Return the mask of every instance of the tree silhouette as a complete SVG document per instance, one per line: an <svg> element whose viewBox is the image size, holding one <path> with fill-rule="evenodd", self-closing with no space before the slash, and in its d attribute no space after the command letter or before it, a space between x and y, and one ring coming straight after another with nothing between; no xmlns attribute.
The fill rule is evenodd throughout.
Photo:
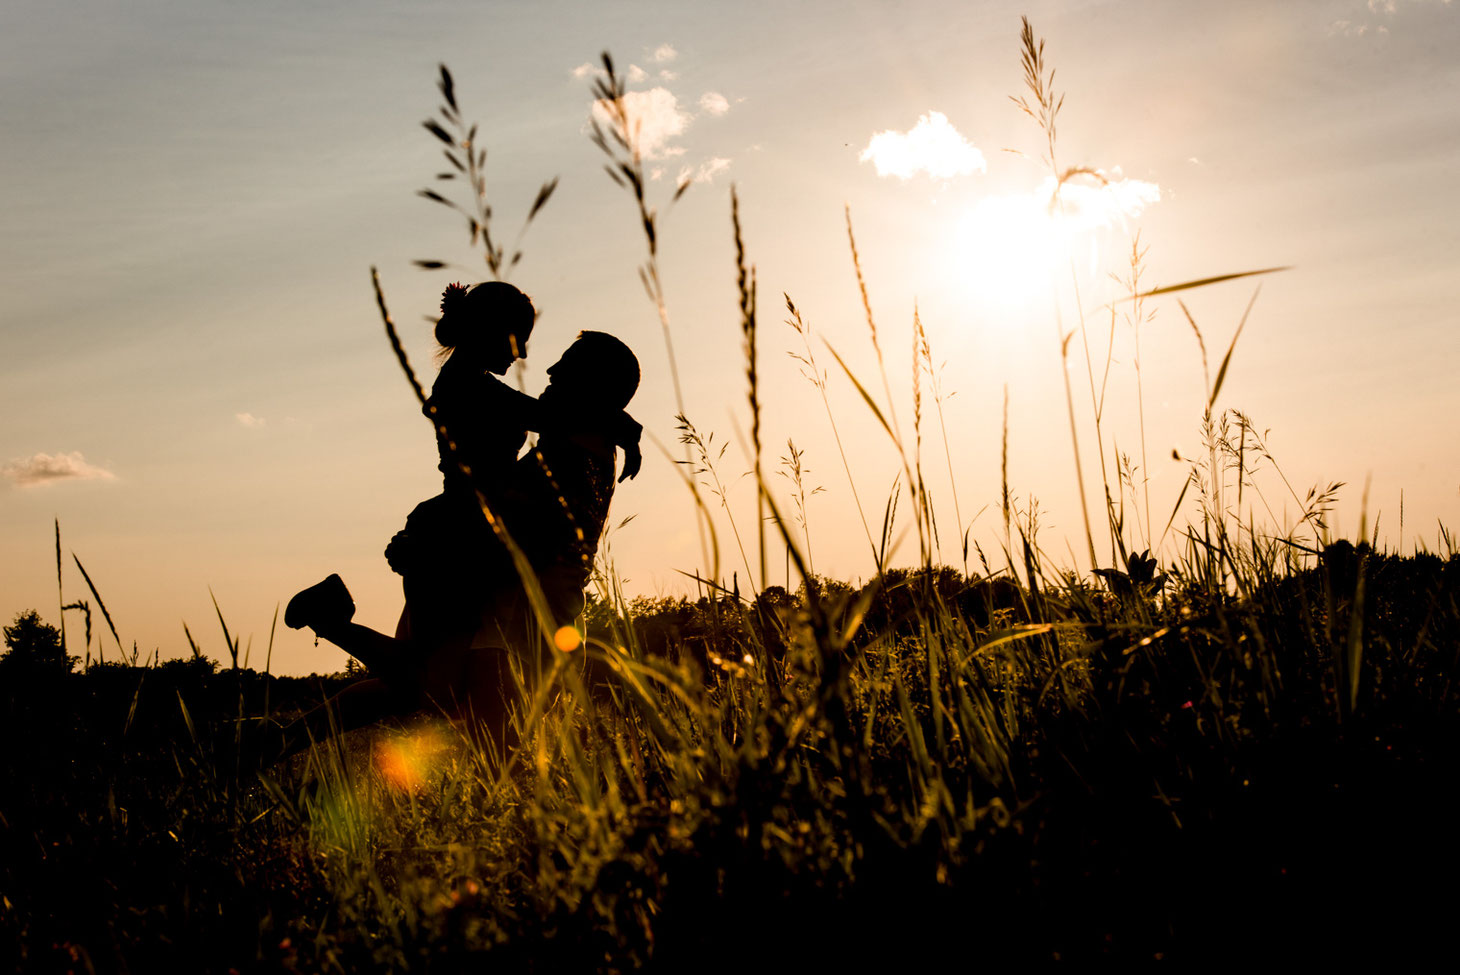
<svg viewBox="0 0 1460 975"><path fill-rule="evenodd" d="M70 673L78 661L78 657L67 655L58 630L42 621L34 609L17 614L12 625L3 628L6 651L0 655L0 677L9 682L48 676L61 676Z"/></svg>

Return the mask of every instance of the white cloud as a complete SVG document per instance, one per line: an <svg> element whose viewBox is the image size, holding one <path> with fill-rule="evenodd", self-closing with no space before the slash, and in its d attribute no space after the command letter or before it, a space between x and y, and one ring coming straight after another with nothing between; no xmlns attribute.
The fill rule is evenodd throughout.
<svg viewBox="0 0 1460 975"><path fill-rule="evenodd" d="M935 179L945 180L975 172L986 172L987 164L983 154L957 131L941 112L931 112L921 116L913 128L904 133L887 130L874 134L859 158L862 162L872 161L879 176L893 175L904 181L921 172Z"/></svg>
<svg viewBox="0 0 1460 975"><path fill-rule="evenodd" d="M1121 178L1118 169L1102 183L1098 179L1081 177L1066 182L1055 199L1056 182L1049 176L1035 190L991 195L979 201L966 217L967 229L991 242L996 247L1007 245L1011 250L1018 250L1021 242L1043 250L1057 242L1069 242L1080 232L1122 226L1162 198L1162 190L1158 185L1144 180Z"/></svg>
<svg viewBox="0 0 1460 975"><path fill-rule="evenodd" d="M625 93L621 100L627 119L627 131L623 134L632 141L636 135L641 153L646 159L658 159L682 155L685 149L669 144L682 134L689 123L691 117L680 109L676 96L662 86L646 91ZM592 105L592 118L606 128L617 127L617 119L611 102L600 98Z"/></svg>
<svg viewBox="0 0 1460 975"><path fill-rule="evenodd" d="M236 421L243 427L256 429L265 426L266 422L264 418L258 417L246 412L235 413Z"/></svg>
<svg viewBox="0 0 1460 975"><path fill-rule="evenodd" d="M676 80L679 76L677 72L667 69L661 69L658 73L658 79L665 81L671 81Z"/></svg>
<svg viewBox="0 0 1460 975"><path fill-rule="evenodd" d="M1146 207L1162 199L1159 185L1143 180L1120 177L1117 169L1112 175L1103 177L1105 181L1077 178L1065 183L1053 208L1058 220L1073 231L1110 227L1139 216ZM1054 177L1047 177L1036 196L1048 210L1055 191Z"/></svg>
<svg viewBox="0 0 1460 975"><path fill-rule="evenodd" d="M659 46L652 54L652 60L658 63L665 63L676 60L678 53L675 48L666 43Z"/></svg>
<svg viewBox="0 0 1460 975"><path fill-rule="evenodd" d="M648 76L644 69L635 64L631 64L629 67L625 77L628 82L637 84L643 82Z"/></svg>
<svg viewBox="0 0 1460 975"><path fill-rule="evenodd" d="M708 183L713 182L714 177L728 170L731 164L731 160L723 157L714 157L696 167L684 166L679 172L677 182L682 183L687 180Z"/></svg>
<svg viewBox="0 0 1460 975"><path fill-rule="evenodd" d="M1392 19L1398 15L1401 7L1413 8L1422 5L1429 6L1436 3L1445 7L1451 6L1453 0L1367 0L1366 7L1370 14L1382 19ZM1370 34L1390 34L1390 28L1382 23L1376 24L1345 19L1330 22L1327 28L1328 36L1361 37Z"/></svg>
<svg viewBox="0 0 1460 975"><path fill-rule="evenodd" d="M1163 197L1160 186L1142 180L1124 179L1117 173L1106 175L1104 184L1091 176L1064 183L1056 206L1051 206L1056 181L1049 176L1038 186L1024 191L987 195L958 218L950 253L969 292L992 307L1029 308L1048 299L1051 277L1066 274L1076 261L1088 266L1087 275L1103 277L1102 262L1116 260L1120 251L1129 252L1128 240L1117 245L1118 232L1107 229L1123 225Z"/></svg>
<svg viewBox="0 0 1460 975"><path fill-rule="evenodd" d="M1368 10L1372 13L1387 16L1396 16L1402 1L1406 6L1431 5L1437 0L1367 0ZM1452 0L1438 0L1439 4L1447 7L1451 5Z"/></svg>
<svg viewBox="0 0 1460 975"><path fill-rule="evenodd" d="M80 451L52 455L38 453L29 458L18 458L0 467L0 475L19 486L43 485L66 479L87 480L116 480L115 475L111 472L86 462Z"/></svg>
<svg viewBox="0 0 1460 975"><path fill-rule="evenodd" d="M598 66L591 63L586 62L571 70L572 74L575 78L580 79L586 78L592 75L598 70Z"/></svg>
<svg viewBox="0 0 1460 975"><path fill-rule="evenodd" d="M713 116L720 116L726 114L729 110L730 105L726 97L718 92L706 92L699 98L699 106L701 110Z"/></svg>

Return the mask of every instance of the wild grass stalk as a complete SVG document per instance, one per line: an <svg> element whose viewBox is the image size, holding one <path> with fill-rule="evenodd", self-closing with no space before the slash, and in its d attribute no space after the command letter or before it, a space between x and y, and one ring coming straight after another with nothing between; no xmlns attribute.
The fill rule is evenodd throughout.
<svg viewBox="0 0 1460 975"><path fill-rule="evenodd" d="M495 280L506 280L522 258L521 242L529 226L553 194L558 184L557 176L544 183L531 204L509 252L492 233L493 210L487 199L485 171L487 152L477 141L478 125L467 122L458 105L453 76L443 63L439 68L438 89L444 102L439 108L440 119L430 117L421 125L443 144L443 155L451 168L435 174L435 181L453 186L464 180L467 185L466 201L453 200L430 188L419 189L418 195L453 210L466 221L471 247L481 243L487 269ZM425 270L435 270L449 266L449 262L436 259L420 259L412 263Z"/></svg>
<svg viewBox="0 0 1460 975"><path fill-rule="evenodd" d="M1079 320L1076 329L1081 338L1087 372L1101 481L1106 527L1111 548L1111 565L1121 565L1127 560L1123 535L1124 526L1116 511L1110 487L1109 469L1104 446L1105 435L1102 422L1104 413L1104 389L1097 391L1093 373L1093 362L1089 344L1088 329L1077 275L1072 257L1069 264L1072 296ZM1058 187L1052 205L1063 215L1063 201ZM1113 348L1114 324L1112 315L1109 345Z"/></svg>
<svg viewBox="0 0 1460 975"><path fill-rule="evenodd" d="M788 453L781 458L782 469L776 472L779 476L785 477L791 482L793 489L791 497L796 509L797 522L802 529L805 543L808 569L814 575L814 559L809 530L809 518L807 510L808 499L824 491L824 486L814 486L808 493L805 477L811 472L803 464L804 451L797 448L792 437L787 439ZM788 563L790 557L788 551L787 556Z"/></svg>
<svg viewBox="0 0 1460 975"><path fill-rule="evenodd" d="M756 492L759 567L760 571L758 589L763 589L767 586L764 502L763 494L765 483L762 471L761 408L759 393L757 351L756 290L754 265L747 268L744 243L740 220L738 196L733 185L731 191L731 215L736 257L737 285L743 342L746 363L747 395L751 421L750 431Z"/></svg>
<svg viewBox="0 0 1460 975"><path fill-rule="evenodd" d="M809 322L805 321L790 296L784 295L790 318L785 322L794 329L803 342L804 354L794 351L788 351L788 355L802 364L802 374L817 390L821 398L838 450L852 495L874 562L880 572L881 566L877 545L873 539L863 506L856 488L834 412L831 407L827 393L827 372L818 366L811 339L812 331Z"/></svg>
<svg viewBox="0 0 1460 975"><path fill-rule="evenodd" d="M64 595L62 576L62 553L58 515L54 520L55 543L56 576L58 591L58 624L62 648L66 648L65 629L65 619L66 603ZM89 640L87 651L89 658Z"/></svg>
<svg viewBox="0 0 1460 975"><path fill-rule="evenodd" d="M941 384L941 375L944 363L935 366L928 337L919 317L915 314L915 330L918 337L918 346L914 357L920 356L923 368L927 376L939 422L939 430L944 448L950 491L955 511L956 532L960 542L961 555L964 574L968 575L969 551L969 539L972 523L965 524L962 519L956 480L952 464L947 425L943 407L945 400L951 399L955 392L944 393Z"/></svg>
<svg viewBox="0 0 1460 975"><path fill-rule="evenodd" d="M65 613L69 611L78 611L83 614L85 622L85 645L83 663L83 669L91 667L90 647L92 632L92 618L90 604L82 599L67 603L64 597L61 536L59 525L59 517L54 517L55 551L59 609L58 618L58 627L62 651L66 649ZM98 654L102 653L99 645Z"/></svg>
<svg viewBox="0 0 1460 975"><path fill-rule="evenodd" d="M923 494L921 478L916 477L897 420L887 372L855 239L849 205L845 210L848 239L860 296L878 366L878 371L887 401L887 413L885 417L868 391L828 342L827 347L892 441L898 455L913 503L915 522L919 540L920 562L930 564L932 545L932 528L928 518L929 507ZM894 507L890 498L884 523L884 541L890 524L890 517ZM878 569L882 571L886 564L883 556L879 556ZM915 384L914 395L919 395L920 384ZM886 552L885 542L881 551Z"/></svg>
<svg viewBox="0 0 1460 975"><path fill-rule="evenodd" d="M714 463L722 459L729 443L724 440L717 452L713 444L715 433L701 434L687 417L681 415L676 417L680 443L686 447L686 452L691 454L691 460L676 462L685 465L691 479L708 473L711 481L703 484L720 503L729 524L749 580L755 585L749 561L729 503L728 489L719 475Z"/></svg>
<svg viewBox="0 0 1460 975"><path fill-rule="evenodd" d="M921 345L925 339L919 313L915 302L911 337L912 345L910 358L913 405L913 419L914 439L912 468L916 483L915 497L919 506L918 519L928 528L929 541L922 546L923 563L930 579L932 566L939 553L939 541L934 510L926 486L921 464L922 428L922 380Z"/></svg>
<svg viewBox="0 0 1460 975"><path fill-rule="evenodd" d="M1021 19L1021 64L1026 88L1033 101L1033 105L1023 96L1009 96L1014 103L1038 125L1046 140L1046 154L1044 158L1055 180L1053 204L1057 203L1064 181L1078 171L1072 169L1063 174L1059 171L1056 154L1057 118L1065 97L1053 89L1055 69L1045 67L1043 39L1036 40L1032 27L1026 17ZM1082 519L1087 541L1088 555L1093 569L1098 564L1089 517L1069 373L1068 344L1074 333L1065 334L1056 298L1054 317L1071 438Z"/></svg>
<svg viewBox="0 0 1460 975"><path fill-rule="evenodd" d="M641 137L641 121L633 118L628 106L626 80L617 74L611 57L606 50L601 56L602 71L592 85L596 101L590 120L590 139L608 159L604 170L615 184L629 191L634 199L647 250L646 260L638 269L639 279L656 311L664 342L676 406L676 416L688 416L682 389L658 258L659 249L658 212L648 201ZM697 520L709 510L695 494L696 515L702 553L713 574L718 568L710 564L711 549L719 546L707 535L714 535L713 522ZM679 182L670 200L670 207L692 186L692 180L687 178ZM692 494L698 490L692 477L689 481ZM687 446L683 459L688 463L691 456Z"/></svg>
<svg viewBox="0 0 1460 975"><path fill-rule="evenodd" d="M1003 390L1003 405L1001 429L1001 452L1000 456L1001 488L1001 508L1004 531L1004 546L1007 553L1012 547L1010 527L1011 523L1011 500L1008 471L1008 431L1009 397L1007 383Z"/></svg>
<svg viewBox="0 0 1460 975"><path fill-rule="evenodd" d="M1141 327L1154 319L1155 311L1146 314L1140 292L1140 281L1148 248L1142 249L1139 231L1133 236L1128 267L1128 290L1133 300L1125 321L1131 325L1134 345L1133 366L1136 388L1141 458L1140 465L1144 504L1144 543L1147 551L1153 547L1150 517L1150 470L1148 461L1143 393L1141 349Z"/></svg>
<svg viewBox="0 0 1460 975"><path fill-rule="evenodd" d="M73 553L73 560L80 571L92 595L101 611L111 633L118 648L119 660L126 660L126 653L121 642L114 623L104 602L101 598L91 578L77 556ZM101 642L98 639L98 661L104 660L104 654Z"/></svg>

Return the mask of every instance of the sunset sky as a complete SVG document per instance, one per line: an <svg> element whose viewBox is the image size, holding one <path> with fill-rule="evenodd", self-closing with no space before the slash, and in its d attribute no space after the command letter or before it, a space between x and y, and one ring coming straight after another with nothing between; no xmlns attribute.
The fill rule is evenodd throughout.
<svg viewBox="0 0 1460 975"><path fill-rule="evenodd" d="M1101 382L1114 284L1139 229L1149 286L1284 264L1290 271L1186 293L1215 369L1259 280L1262 286L1217 405L1249 413L1294 489L1345 481L1330 527L1352 536L1368 480L1368 522L1390 546L1434 545L1439 523L1460 528L1460 342L1454 293L1460 261L1460 5L1443 0L1318 0L1222 3L1042 2L565 3L8 0L0 9L0 183L5 186L0 258L0 615L57 615L53 518L61 520L66 598L93 601L69 554L85 563L126 644L165 658L186 654L183 621L212 656L225 655L209 592L261 667L275 605L334 570L346 579L367 625L393 627L401 592L380 551L414 504L440 490L433 438L385 342L368 277L375 264L414 365L433 377L429 314L446 282L488 277L454 215L414 195L443 167L439 145L419 124L436 108L436 64L450 65L465 116L480 121L497 234L511 240L542 182L560 176L560 188L527 233L513 280L542 312L529 348L528 391L581 328L611 331L638 351L645 380L630 410L646 427L644 472L615 496L609 549L630 594L678 594L702 563L691 498L679 479L674 400L659 321L636 276L646 251L630 196L610 181L587 134L598 53L607 49L630 81L660 215L661 267L689 418L729 447L718 465L741 536L755 536L754 489L741 443L749 428L729 208L733 182L760 293L760 368L768 471L795 440L808 474L810 547L818 573L865 579L873 565L821 399L790 356L802 340L784 321L784 291L808 319L855 484L875 529L901 466L887 438L820 340L828 341L881 401L882 387L847 243L844 207L849 206L899 422L912 440L912 319L916 304L937 362L961 519L997 566L1002 401L1009 390L1009 483L1022 505L1039 498L1042 547L1056 564L1087 568L1057 338L1084 323ZM1151 517L1159 535L1190 469L1171 455L1197 456L1205 395L1198 341L1174 300L1162 299L1140 334ZM1066 98L1058 123L1058 163L1102 172L1072 188L1065 217L1051 226L1041 132L1007 97L1020 94L1019 15L1028 14ZM1104 419L1107 446L1140 458L1130 325L1117 322ZM923 466L942 530L942 561L961 564L950 479L930 387L923 390ZM1070 363L1092 521L1100 525L1098 465L1082 336L1074 335ZM271 665L279 673L340 670L346 656L280 624ZM1267 461L1255 481L1280 522L1298 507ZM722 575L747 576L721 511ZM81 617L67 613L70 652L82 653ZM768 583L785 584L783 549L774 547ZM452 260L445 272L413 269L416 258ZM92 641L117 654L98 612ZM677 180L697 182L670 208ZM910 536L894 561L918 557Z"/></svg>

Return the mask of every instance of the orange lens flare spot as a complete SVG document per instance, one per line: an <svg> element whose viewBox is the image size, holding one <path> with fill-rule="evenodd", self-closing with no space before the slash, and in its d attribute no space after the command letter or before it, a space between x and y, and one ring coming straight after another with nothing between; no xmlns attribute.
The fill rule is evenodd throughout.
<svg viewBox="0 0 1460 975"><path fill-rule="evenodd" d="M441 752L445 749L445 742L434 729L424 729L415 733L391 738L377 743L374 756L376 767L389 785L400 790L414 790L426 784L427 776Z"/></svg>
<svg viewBox="0 0 1460 975"><path fill-rule="evenodd" d="M572 626L564 626L557 630L554 636L554 644L558 650L567 653L579 649L582 644L582 637L576 628Z"/></svg>

